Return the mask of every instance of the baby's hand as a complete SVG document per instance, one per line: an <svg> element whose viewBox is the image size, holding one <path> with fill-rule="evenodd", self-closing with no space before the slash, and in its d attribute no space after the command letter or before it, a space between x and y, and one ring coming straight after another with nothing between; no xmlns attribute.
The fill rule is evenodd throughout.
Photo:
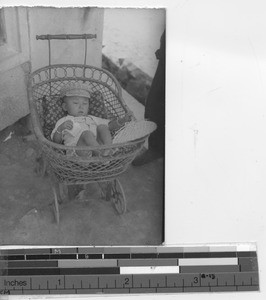
<svg viewBox="0 0 266 300"><path fill-rule="evenodd" d="M66 129L71 130L72 130L73 126L73 122L71 120L67 120L58 127L58 130L62 132L62 131Z"/></svg>
<svg viewBox="0 0 266 300"><path fill-rule="evenodd" d="M132 121L133 117L133 113L131 112L130 112L126 114L124 118L125 123L126 122L128 122Z"/></svg>

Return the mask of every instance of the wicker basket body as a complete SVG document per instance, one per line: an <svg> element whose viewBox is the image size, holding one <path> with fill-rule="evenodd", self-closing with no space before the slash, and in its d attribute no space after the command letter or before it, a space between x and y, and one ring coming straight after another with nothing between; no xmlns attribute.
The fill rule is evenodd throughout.
<svg viewBox="0 0 266 300"><path fill-rule="evenodd" d="M124 172L143 146L147 135L141 138L133 141L107 146L99 146L90 150L97 150L98 155L86 158L79 156L67 155L68 150L88 150L88 148L80 147L70 147L54 143L47 139L43 133L44 116L43 101L44 95L49 99L53 99L53 97L58 97L61 87L71 82L81 82L89 85L92 91L101 92L108 118L116 118L125 116L129 111L122 98L120 85L112 74L102 69L86 65L70 65L62 64L60 65L51 65L40 69L34 72L30 75L28 88L30 109L34 131L42 151L44 157L48 164L49 169L55 176L58 181L67 184L85 184L97 181L107 181L112 179ZM109 155L105 155L106 149L111 150Z"/></svg>

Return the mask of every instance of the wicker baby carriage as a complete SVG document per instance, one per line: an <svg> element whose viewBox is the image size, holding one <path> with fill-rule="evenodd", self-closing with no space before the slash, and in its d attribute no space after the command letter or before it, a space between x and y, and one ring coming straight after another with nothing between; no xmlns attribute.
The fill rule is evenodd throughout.
<svg viewBox="0 0 266 300"><path fill-rule="evenodd" d="M37 40L48 40L49 56L49 65L37 70L30 75L28 88L29 92L29 100L32 123L39 147L40 145L43 160L46 162L48 171L52 184L54 196L54 204L56 220L59 224L59 204L66 195L69 185L83 185L94 182L97 182L101 188L102 194L106 199L112 201L118 213L121 214L126 211L126 200L122 185L116 177L125 171L129 165L142 148L148 136L148 134L128 142L115 143L110 146L102 146L95 148L90 148L99 154L85 159L79 156L67 155L67 150L72 149L73 147L66 146L52 142L49 137L55 123L62 115L59 93L61 88L68 83L77 82L89 85L93 95L91 100L90 107L94 102L93 112L89 111L96 116L111 119L123 117L131 113L121 97L121 87L113 75L106 70L86 65L87 47L87 40L96 38L96 35L88 34L76 35L46 35L36 36ZM66 40L64 39L85 39L85 59L84 64L63 64L51 65L51 52L50 41L53 39ZM88 150L88 148L74 146L74 150ZM106 149L111 149L110 154L106 156Z"/></svg>

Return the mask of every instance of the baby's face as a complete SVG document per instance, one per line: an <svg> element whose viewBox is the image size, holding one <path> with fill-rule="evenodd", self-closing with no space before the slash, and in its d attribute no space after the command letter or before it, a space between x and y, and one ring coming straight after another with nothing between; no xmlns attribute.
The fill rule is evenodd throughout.
<svg viewBox="0 0 266 300"><path fill-rule="evenodd" d="M80 116L84 116L88 115L89 105L89 98L76 96L69 96L64 98L63 109L67 111L69 115L76 117Z"/></svg>

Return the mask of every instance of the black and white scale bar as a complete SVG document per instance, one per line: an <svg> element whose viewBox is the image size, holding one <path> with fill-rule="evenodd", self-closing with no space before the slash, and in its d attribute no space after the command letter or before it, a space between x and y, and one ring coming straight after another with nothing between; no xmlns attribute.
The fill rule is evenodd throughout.
<svg viewBox="0 0 266 300"><path fill-rule="evenodd" d="M242 257L238 258L232 257L226 257L224 258L199 258L173 259L107 259L109 260L102 259L72 260L68 259L54 260L22 260L0 261L0 276L17 275L22 274L24 275L28 272L34 272L27 275L37 274L39 272L47 272L46 274L60 275L60 269L74 269L81 270L82 274L84 274L86 268L103 268L132 267L136 268L141 267L157 267L180 266L182 270L192 270L195 272L202 267L212 269L217 268L217 272L224 272L225 270L232 271L258 271L258 263L256 257Z"/></svg>
<svg viewBox="0 0 266 300"><path fill-rule="evenodd" d="M1 250L0 252L0 260L40 260L73 259L119 259L146 259L150 258L154 259L159 258L208 258L231 257L257 257L256 252L246 252L248 251L242 252L216 252L180 253L175 252L165 253L126 253L106 254L98 253L76 254L33 254L15 255L9 254L4 256Z"/></svg>
<svg viewBox="0 0 266 300"><path fill-rule="evenodd" d="M120 260L112 259L106 260L102 259L96 260L60 260L56 262L52 260L47 262L41 261L12 261L0 263L0 275L4 276L39 275L45 275L98 274L112 274L161 273L184 273L207 272L231 272L258 271L258 267L257 258L234 258L229 257L225 258L204 258L178 259L180 260L174 259L156 259Z"/></svg>
<svg viewBox="0 0 266 300"><path fill-rule="evenodd" d="M259 290L257 253L252 246L242 245L238 246L188 247L103 247L74 248L14 249L0 250L0 294L50 294L57 293L61 294L128 293L168 293L210 291L224 291Z"/></svg>
<svg viewBox="0 0 266 300"><path fill-rule="evenodd" d="M47 260L70 259L137 259L178 258L207 258L230 257L257 257L256 251L237 251L237 246L235 251L228 251L226 247L224 251L212 251L211 247L206 247L207 251L203 251L197 248L181 248L167 247L163 248L158 247L134 248L126 247L122 248L117 247L101 248L94 247L90 248L56 248L46 249L48 248L40 249L16 249L0 250L0 260Z"/></svg>
<svg viewBox="0 0 266 300"><path fill-rule="evenodd" d="M93 268L89 267L91 268L31 268L11 269L1 270L2 275L0 276L17 276L30 275L28 276L35 275L65 275L78 274L76 275L85 274L89 275L92 274L103 274L101 275L108 274L120 274L120 268L118 267L109 267L97 268Z"/></svg>
<svg viewBox="0 0 266 300"><path fill-rule="evenodd" d="M229 257L257 257L257 253L253 251L238 252L234 251L232 252L193 252L181 253L177 252L163 253L158 253L158 258L210 258Z"/></svg>

